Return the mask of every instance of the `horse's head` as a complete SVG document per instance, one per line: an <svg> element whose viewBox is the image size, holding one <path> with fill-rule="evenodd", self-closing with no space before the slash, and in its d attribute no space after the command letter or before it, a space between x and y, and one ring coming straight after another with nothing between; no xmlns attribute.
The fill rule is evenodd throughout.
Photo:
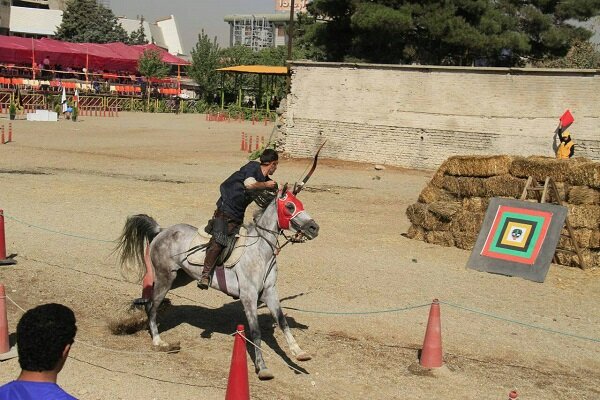
<svg viewBox="0 0 600 400"><path fill-rule="evenodd" d="M301 201L297 198L295 194L288 190L287 191L287 183L277 197L276 202L277 206L278 224L280 229L293 231L302 235L309 240L313 239L318 236L319 226L305 210Z"/></svg>

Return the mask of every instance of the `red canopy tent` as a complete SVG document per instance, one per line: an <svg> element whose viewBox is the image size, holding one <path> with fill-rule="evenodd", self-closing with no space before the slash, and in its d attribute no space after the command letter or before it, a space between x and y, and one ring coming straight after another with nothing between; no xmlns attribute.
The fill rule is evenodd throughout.
<svg viewBox="0 0 600 400"><path fill-rule="evenodd" d="M34 62L38 64L46 57L50 58L52 65L82 69L84 67L91 71L95 70L137 72L137 63L140 56L145 50L157 50L161 55L164 62L174 65L189 65L190 63L183 59L172 55L166 51L153 44L131 46L120 43L97 44L93 43L73 43L44 38L40 39L32 39L9 36L0 36L0 63L30 65Z"/></svg>

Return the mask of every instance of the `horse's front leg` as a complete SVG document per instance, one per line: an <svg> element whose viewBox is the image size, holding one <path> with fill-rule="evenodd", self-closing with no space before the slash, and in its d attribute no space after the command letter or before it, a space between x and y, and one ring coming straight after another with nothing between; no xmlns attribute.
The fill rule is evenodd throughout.
<svg viewBox="0 0 600 400"><path fill-rule="evenodd" d="M258 373L259 379L264 380L272 379L274 376L267 368L262 355L261 344L261 335L257 312L257 295L247 295L241 295L240 299L241 299L248 322L250 330L251 339L254 344L255 356L255 368Z"/></svg>
<svg viewBox="0 0 600 400"><path fill-rule="evenodd" d="M292 353L298 361L306 361L312 358L309 354L300 348L292 334L286 319L282 311L276 287L272 286L264 289L261 299L261 301L265 303L269 309L273 317L277 322L284 334L285 338Z"/></svg>

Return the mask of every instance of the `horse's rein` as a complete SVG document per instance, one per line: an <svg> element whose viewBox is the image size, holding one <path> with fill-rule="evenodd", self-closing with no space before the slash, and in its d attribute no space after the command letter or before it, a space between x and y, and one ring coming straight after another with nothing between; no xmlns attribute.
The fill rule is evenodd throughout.
<svg viewBox="0 0 600 400"><path fill-rule="evenodd" d="M279 231L270 230L259 225L255 219L255 225L257 228L257 234L267 242L270 246L273 252L273 255L276 256L280 253L281 249L289 243L301 243L305 241L304 237L305 237L304 233L300 229L292 236L288 237L282 229L279 229ZM267 237L260 233L260 230L263 230L274 235L276 238L276 244L271 243ZM282 245L279 245L279 241L278 239L280 235L287 239Z"/></svg>

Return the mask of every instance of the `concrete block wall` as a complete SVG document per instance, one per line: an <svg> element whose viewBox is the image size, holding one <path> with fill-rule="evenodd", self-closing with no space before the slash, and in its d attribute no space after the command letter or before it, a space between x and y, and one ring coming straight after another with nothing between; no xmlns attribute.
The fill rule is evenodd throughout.
<svg viewBox="0 0 600 400"><path fill-rule="evenodd" d="M291 64L292 86L282 118L280 141L284 151L293 157L311 157L324 139L329 141L321 153L322 157L423 169L435 169L447 158L454 155L490 154L529 155L553 155L554 132L560 115L569 108L576 121L570 129L576 144L576 154L600 161L600 70L571 70L402 66L301 62L295 62Z"/></svg>

